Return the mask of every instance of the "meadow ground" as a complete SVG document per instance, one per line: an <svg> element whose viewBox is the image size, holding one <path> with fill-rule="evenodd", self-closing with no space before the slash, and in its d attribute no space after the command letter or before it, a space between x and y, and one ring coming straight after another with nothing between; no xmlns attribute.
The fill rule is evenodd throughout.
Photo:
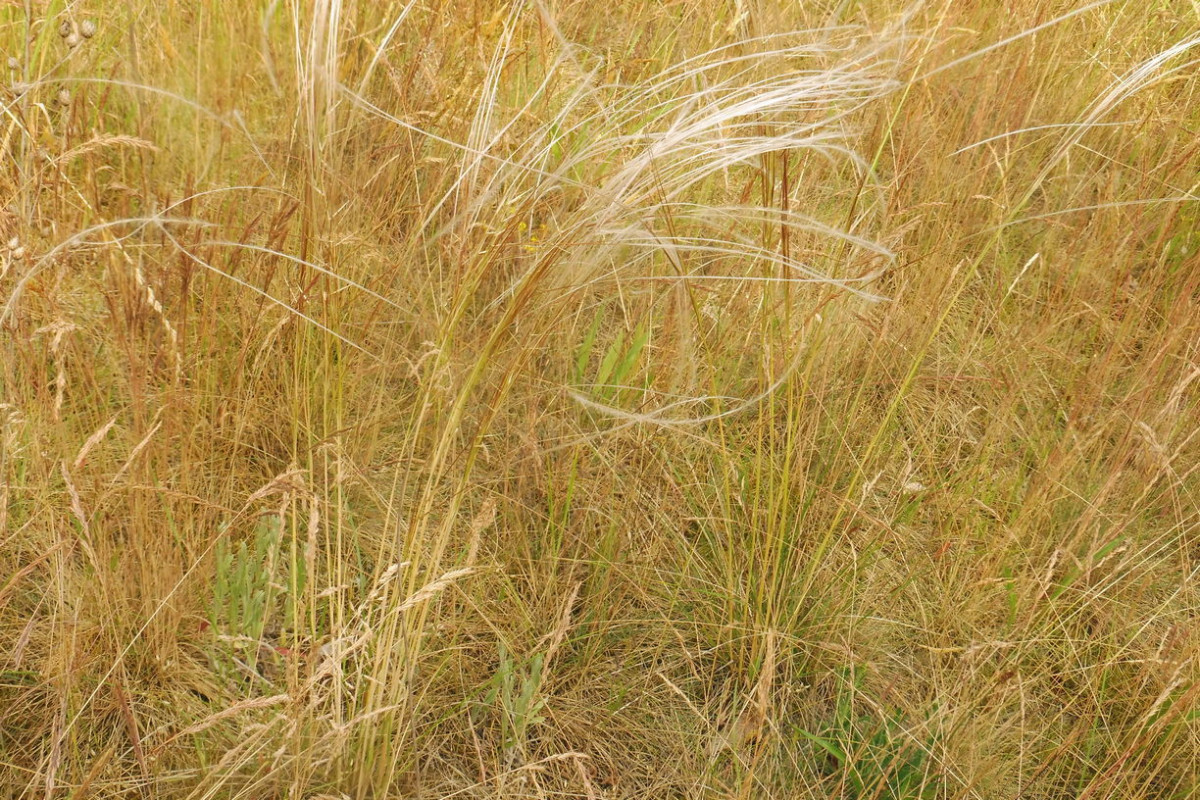
<svg viewBox="0 0 1200 800"><path fill-rule="evenodd" d="M24 0L0 8L4 76L0 235L0 795L27 798L1189 798L1200 783L1200 503L1200 98L1200 8L1193 0L655 1Z"/></svg>

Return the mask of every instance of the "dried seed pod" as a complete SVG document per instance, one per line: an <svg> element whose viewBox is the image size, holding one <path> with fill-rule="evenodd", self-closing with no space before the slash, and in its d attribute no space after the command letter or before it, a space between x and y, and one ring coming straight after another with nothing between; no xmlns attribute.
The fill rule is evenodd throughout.
<svg viewBox="0 0 1200 800"><path fill-rule="evenodd" d="M15 71L20 69L20 63L18 59L14 56L10 56L8 59L8 68Z"/></svg>
<svg viewBox="0 0 1200 800"><path fill-rule="evenodd" d="M93 20L89 19L83 21L80 26L80 32L84 38L91 38L97 33L97 23Z"/></svg>
<svg viewBox="0 0 1200 800"><path fill-rule="evenodd" d="M69 48L75 48L80 44L81 40L80 36L73 32L65 38L65 42Z"/></svg>
<svg viewBox="0 0 1200 800"><path fill-rule="evenodd" d="M69 20L64 20L59 24L58 31L59 37L66 38L73 32L73 26Z"/></svg>
<svg viewBox="0 0 1200 800"><path fill-rule="evenodd" d="M70 91L64 88L58 92L56 98L59 104L63 106L69 105L71 101L71 96Z"/></svg>
<svg viewBox="0 0 1200 800"><path fill-rule="evenodd" d="M15 250L21 246L19 237L15 236L9 240L8 245L9 250Z"/></svg>

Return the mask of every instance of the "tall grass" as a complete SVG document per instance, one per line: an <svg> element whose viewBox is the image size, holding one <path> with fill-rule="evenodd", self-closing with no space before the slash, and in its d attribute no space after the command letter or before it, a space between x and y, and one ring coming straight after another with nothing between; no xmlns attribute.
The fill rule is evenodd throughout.
<svg viewBox="0 0 1200 800"><path fill-rule="evenodd" d="M1184 798L1199 784L1196 638L1200 367L1196 10L1189 2L981 3L551 2L51 3L0 9L8 63L0 244L0 785L10 797L527 797Z"/></svg>

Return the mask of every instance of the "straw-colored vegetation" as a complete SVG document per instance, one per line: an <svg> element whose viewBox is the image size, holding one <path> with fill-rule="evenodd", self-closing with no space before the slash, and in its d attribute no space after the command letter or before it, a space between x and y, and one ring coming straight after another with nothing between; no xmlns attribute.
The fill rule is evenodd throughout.
<svg viewBox="0 0 1200 800"><path fill-rule="evenodd" d="M33 798L1187 798L1200 782L1200 503L1200 96L1200 8L1190 0L1071 0L651 1L25 0L0 8L4 66L0 320L0 795Z"/></svg>

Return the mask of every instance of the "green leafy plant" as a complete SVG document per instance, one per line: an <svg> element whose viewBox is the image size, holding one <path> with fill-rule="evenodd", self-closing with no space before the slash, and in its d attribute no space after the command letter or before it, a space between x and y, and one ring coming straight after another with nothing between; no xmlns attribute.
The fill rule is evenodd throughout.
<svg viewBox="0 0 1200 800"><path fill-rule="evenodd" d="M586 381L585 376L589 362L596 347L604 311L602 307L597 313L586 335L577 350L572 372L572 381L577 385L590 384L595 397L603 402L612 403L618 399L627 382L641 364L642 355L650 337L650 326L644 321L638 324L632 332L620 331L605 351L593 379Z"/></svg>
<svg viewBox="0 0 1200 800"><path fill-rule="evenodd" d="M506 764L511 764L524 749L530 729L546 721L542 714L547 701L540 694L545 656L541 652L518 662L502 643L499 647L499 665L484 700L486 706L495 710L500 728L503 758Z"/></svg>
<svg viewBox="0 0 1200 800"><path fill-rule="evenodd" d="M820 770L826 777L839 783L843 797L888 800L921 800L934 797L938 786L936 773L928 758L933 742L916 740L907 729L905 716L896 711L865 710L852 701L858 689L847 687L840 691L833 717L816 733L797 729L799 736L816 746Z"/></svg>
<svg viewBox="0 0 1200 800"><path fill-rule="evenodd" d="M209 622L219 641L230 646L219 650L226 656L217 658L218 670L225 674L236 672L240 662L243 670L256 671L267 633L280 625L277 615L281 607L291 608L285 602L291 583L287 576L290 568L287 559L281 557L282 523L278 516L267 516L258 521L253 539L240 542L235 548L224 535L215 546L215 577L213 598L209 608ZM303 572L303 560L293 559L297 569ZM300 573L297 585L302 586L305 578ZM283 625L291 624L289 619L283 619Z"/></svg>

